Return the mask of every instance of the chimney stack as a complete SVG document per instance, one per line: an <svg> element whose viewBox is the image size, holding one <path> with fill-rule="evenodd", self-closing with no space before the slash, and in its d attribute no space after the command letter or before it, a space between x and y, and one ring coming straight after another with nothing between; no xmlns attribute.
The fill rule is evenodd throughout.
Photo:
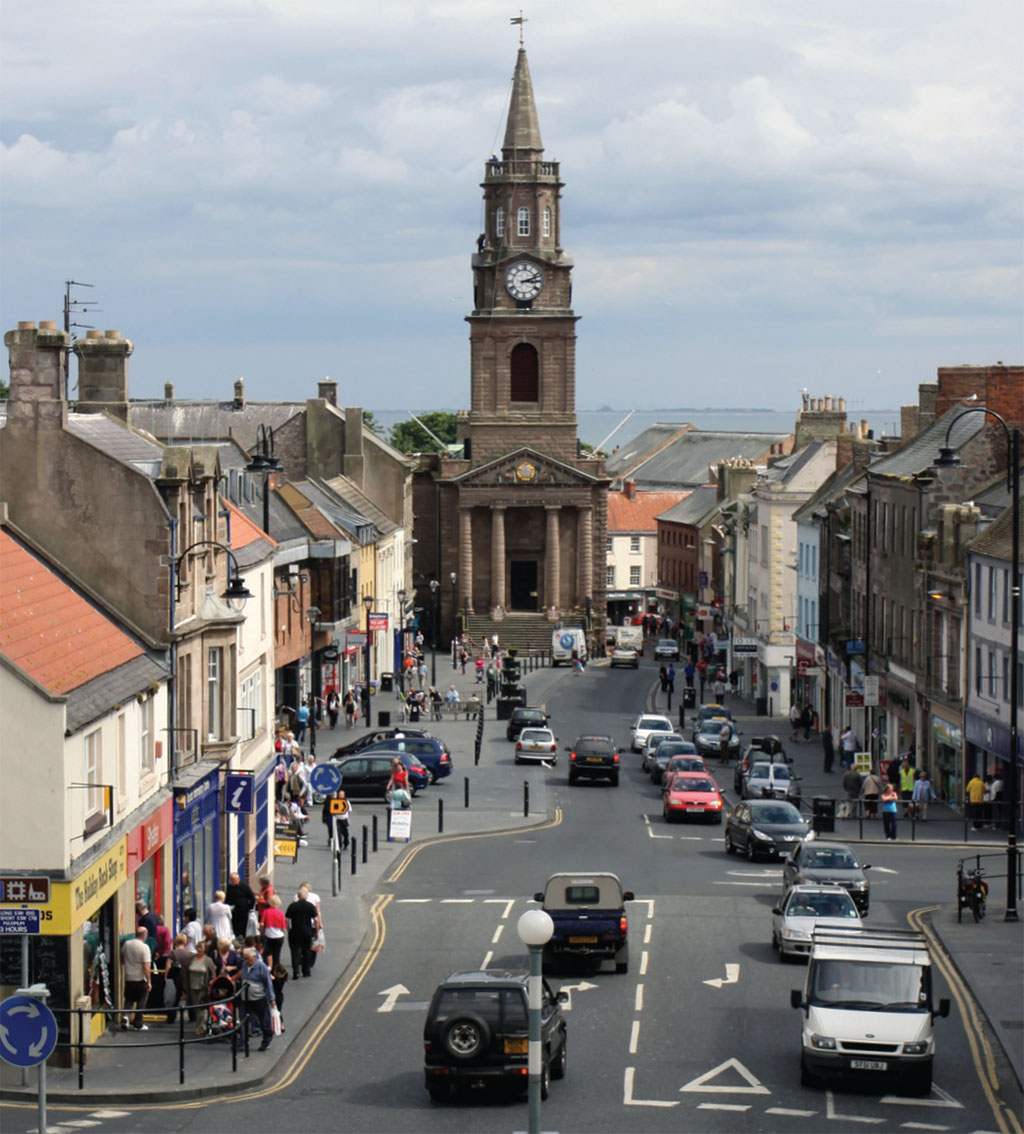
<svg viewBox="0 0 1024 1134"><path fill-rule="evenodd" d="M240 378L234 382L233 410L243 410L245 407L244 378Z"/></svg>
<svg viewBox="0 0 1024 1134"><path fill-rule="evenodd" d="M318 397L333 406L337 406L337 382L329 377L326 377L318 382Z"/></svg>
<svg viewBox="0 0 1024 1134"><path fill-rule="evenodd" d="M66 353L70 337L52 321L41 321L37 330L34 321L19 322L18 328L4 334L10 358L10 388L7 411L7 428L60 429L66 424L67 404L65 399L66 381Z"/></svg>
<svg viewBox="0 0 1024 1134"><path fill-rule="evenodd" d="M164 400L168 402L173 402L175 399L175 393L174 384L171 382L165 382L164 387Z"/></svg>
<svg viewBox="0 0 1024 1134"><path fill-rule="evenodd" d="M134 349L132 342L123 338L118 330L88 330L85 338L77 341L73 348L78 360L78 380L79 394L76 409L82 412L108 413L127 424L129 417L128 392L128 359Z"/></svg>

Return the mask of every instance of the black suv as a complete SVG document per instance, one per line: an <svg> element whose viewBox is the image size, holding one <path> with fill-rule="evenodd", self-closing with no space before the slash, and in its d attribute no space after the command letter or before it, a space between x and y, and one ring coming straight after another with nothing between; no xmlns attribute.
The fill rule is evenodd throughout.
<svg viewBox="0 0 1024 1134"><path fill-rule="evenodd" d="M514 709L508 723L506 735L508 741L516 741L521 730L526 727L547 727L549 715L542 709L534 707L525 707L521 706Z"/></svg>
<svg viewBox="0 0 1024 1134"><path fill-rule="evenodd" d="M492 1084L513 1085L525 1091L528 1084L528 1029L527 972L493 971L454 973L440 984L433 995L424 1027L425 1086L435 1102L446 1101L459 1086L477 1088ZM547 1098L551 1079L563 1079L567 1069L566 1023L559 1004L568 1000L568 993L554 994L545 979L543 983L541 1039L542 1061L541 1096Z"/></svg>
<svg viewBox="0 0 1024 1134"><path fill-rule="evenodd" d="M608 736L591 736L578 736L573 744L565 749L570 753L568 781L571 786L583 778L602 778L609 779L614 787L619 785L620 754L614 741Z"/></svg>

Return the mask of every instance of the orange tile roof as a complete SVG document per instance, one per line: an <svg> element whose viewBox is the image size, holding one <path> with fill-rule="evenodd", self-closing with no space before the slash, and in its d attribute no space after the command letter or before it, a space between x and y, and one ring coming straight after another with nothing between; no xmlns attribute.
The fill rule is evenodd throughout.
<svg viewBox="0 0 1024 1134"><path fill-rule="evenodd" d="M276 547L278 543L268 535L230 500L224 498L223 502L231 512L231 550L236 551L261 539Z"/></svg>
<svg viewBox="0 0 1024 1134"><path fill-rule="evenodd" d="M609 492L607 528L609 535L619 532L649 532L653 535L657 530L656 516L674 506L690 495L690 491L636 491L632 500L623 492Z"/></svg>
<svg viewBox="0 0 1024 1134"><path fill-rule="evenodd" d="M0 651L16 666L54 695L64 694L144 654L141 647L104 614L59 577L46 563L17 542L9 532L0 528Z"/></svg>

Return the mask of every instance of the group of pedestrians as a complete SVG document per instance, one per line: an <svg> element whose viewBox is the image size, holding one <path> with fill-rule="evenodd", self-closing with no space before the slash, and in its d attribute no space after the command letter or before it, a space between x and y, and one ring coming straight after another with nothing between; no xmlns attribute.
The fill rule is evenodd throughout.
<svg viewBox="0 0 1024 1134"><path fill-rule="evenodd" d="M902 807L902 818L915 818L927 823L929 804L937 799L926 770L913 768L909 754L904 754L900 760L891 762L884 782L872 766L863 776L851 763L844 771L842 785L845 797L839 817L852 817L859 800L863 803L863 816L871 821L877 817L880 805L886 841L895 841L897 837L897 821Z"/></svg>
<svg viewBox="0 0 1024 1134"><path fill-rule="evenodd" d="M1002 810L1004 785L1001 775L987 774L983 777L976 771L965 787L967 811L975 830L986 829L990 830L1001 824L1002 816L998 813Z"/></svg>

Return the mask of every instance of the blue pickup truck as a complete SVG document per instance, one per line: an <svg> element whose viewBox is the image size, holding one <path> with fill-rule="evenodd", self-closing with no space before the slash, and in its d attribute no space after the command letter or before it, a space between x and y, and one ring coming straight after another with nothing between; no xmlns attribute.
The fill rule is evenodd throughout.
<svg viewBox="0 0 1024 1134"><path fill-rule="evenodd" d="M558 873L549 878L543 891L536 894L535 899L554 922L554 934L544 949L544 967L551 968L562 958L590 958L600 963L607 959L614 960L616 973L628 973L628 921L624 902L635 900L632 891L623 891L619 878L611 873L599 872L590 874Z"/></svg>

